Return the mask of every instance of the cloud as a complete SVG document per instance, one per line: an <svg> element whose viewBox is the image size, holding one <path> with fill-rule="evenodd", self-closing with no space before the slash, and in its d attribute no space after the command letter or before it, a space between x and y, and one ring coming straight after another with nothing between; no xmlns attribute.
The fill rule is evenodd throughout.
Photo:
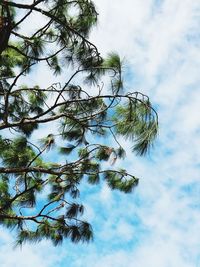
<svg viewBox="0 0 200 267"><path fill-rule="evenodd" d="M61 262L63 257L63 253L61 252L59 253L59 257L57 256L57 252L55 248L50 245L49 242L44 241L37 245L38 246L27 244L20 248L21 247L14 248L15 242L13 237L10 233L9 231L5 230L5 228L1 228L0 239L1 241L0 246L0 250L1 266L4 267L24 267L28 266L32 267L41 266L48 267L59 266L60 262ZM65 255L66 257L66 252Z"/></svg>
<svg viewBox="0 0 200 267"><path fill-rule="evenodd" d="M106 212L102 212L102 218L110 218L103 222L100 217L101 229L98 239L106 250L99 249L96 254L82 258L83 262L75 266L136 266L157 266L161 267L170 266L199 266L199 253L198 249L199 239L199 198L197 197L199 190L195 191L199 184L199 126L200 120L198 116L199 104L199 71L200 67L199 42L199 17L200 3L196 1L144 1L128 1L121 2L116 0L114 7L110 1L98 1L99 9L103 14L100 18L104 21L99 25L98 35L94 31L93 39L103 51L104 55L110 49L118 51L129 60L129 64L134 76L130 79L136 84L129 84L130 89L136 86L149 94L158 107L160 122L160 133L154 152L146 159L138 159L132 156L130 150L131 143L124 143L128 150L126 163L119 163L142 178L140 184L133 197L112 194L112 208ZM124 233L130 233L131 241L123 239ZM184 188L190 188L190 195ZM121 217L125 222L121 227ZM96 194L96 201L100 200Z"/></svg>
<svg viewBox="0 0 200 267"><path fill-rule="evenodd" d="M30 262L29 266L40 266L49 267L53 266L88 267L112 266L119 267L200 267L199 243L200 237L200 225L199 221L200 205L199 195L200 189L199 175L200 171L200 125L199 110L200 96L199 92L200 78L199 30L200 20L200 2L188 0L165 0L161 1L145 0L116 0L96 0L100 16L98 29L93 31L91 38L104 55L111 50L118 51L122 57L126 57L127 83L127 90L141 90L149 95L156 106L159 114L160 126L159 136L153 152L146 158L138 158L132 155L130 142L119 141L127 148L127 161L120 161L115 164L127 169L132 173L141 178L139 185L133 194L125 195L118 192L111 192L104 183L97 187L90 187L86 184L83 188L81 199L86 205L86 218L92 222L95 234L94 244L86 245L73 245L66 241L60 249L54 249L50 244L45 242L39 245L26 246L23 252L10 250L13 240L7 231L1 232L2 245L0 249L1 258L3 267L18 267L27 264L26 256Z"/></svg>

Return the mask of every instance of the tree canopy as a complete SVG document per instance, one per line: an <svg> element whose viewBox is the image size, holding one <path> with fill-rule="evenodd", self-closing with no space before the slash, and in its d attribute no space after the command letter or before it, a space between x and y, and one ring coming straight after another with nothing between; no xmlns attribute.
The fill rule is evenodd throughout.
<svg viewBox="0 0 200 267"><path fill-rule="evenodd" d="M52 240L55 245L61 243L64 238L68 238L75 242L91 240L93 236L91 224L81 219L84 211L84 206L77 202L80 194L79 190L81 183L97 184L103 179L111 189L115 189L127 193L132 191L138 185L138 178L123 169L118 169L113 165L118 158L125 158L126 154L124 148L120 145L119 137L131 140L133 145L133 152L139 155L145 155L151 146L157 134L158 128L158 121L157 114L147 96L137 91L127 92L123 82L123 63L117 53L111 52L106 58L102 57L97 48L89 39L90 31L97 22L98 14L93 2L89 0L32 0L22 4L18 1L12 1L0 0L0 157L0 223L6 227L15 228L17 232L17 245L27 241L39 241L45 238ZM20 80L30 76L32 70L45 63L46 68L50 69L55 78L55 82L44 89L40 84L25 85ZM34 24L34 20L39 20L35 27L28 29L27 25ZM33 134L38 132L38 139L33 138ZM42 137L42 130L48 133ZM59 75L64 73L61 82ZM110 164L103 164L109 160ZM50 160L47 153L51 154Z"/></svg>

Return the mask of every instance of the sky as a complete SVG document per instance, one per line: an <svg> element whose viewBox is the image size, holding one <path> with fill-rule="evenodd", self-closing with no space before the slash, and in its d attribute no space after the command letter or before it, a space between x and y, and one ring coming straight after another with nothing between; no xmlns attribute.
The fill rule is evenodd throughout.
<svg viewBox="0 0 200 267"><path fill-rule="evenodd" d="M95 237L93 243L75 245L66 240L62 246L55 248L50 242L44 241L35 245L26 244L20 249L13 249L14 234L1 228L0 235L0 267L7 267L66 267L167 267L200 267L200 118L199 114L200 88L200 0L123 0L95 0L100 18L98 25L92 32L91 38L104 56L111 51L117 51L124 60L125 64L126 91L139 91L148 94L159 115L160 130L159 135L152 151L146 158L137 157L131 153L131 143L121 140L127 151L127 157L125 161L116 163L116 167L121 166L141 179L139 185L132 194L124 194L117 192L113 192L103 183L95 187L82 187L81 201L86 205L86 216L93 226ZM35 78L42 79L39 74Z"/></svg>

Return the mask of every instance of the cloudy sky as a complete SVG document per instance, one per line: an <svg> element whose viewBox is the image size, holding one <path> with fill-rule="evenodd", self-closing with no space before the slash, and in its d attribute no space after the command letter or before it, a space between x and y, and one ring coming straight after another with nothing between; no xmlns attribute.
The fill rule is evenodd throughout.
<svg viewBox="0 0 200 267"><path fill-rule="evenodd" d="M91 38L105 56L109 51L116 51L125 58L126 86L128 91L139 90L149 95L159 114L160 126L159 137L150 155L145 158L136 158L131 152L129 143L124 143L127 149L127 158L122 164L132 173L141 178L139 186L134 193L127 195L116 192L112 192L103 184L94 188L83 188L82 199L86 206L86 215L93 225L95 236L94 242L88 245L74 245L67 241L60 247L54 248L52 244L46 241L36 245L26 245L21 249L13 249L13 234L2 229L0 233L0 267L66 267L157 267L200 267L200 100L200 0L123 0L95 0L99 14L99 25L93 32Z"/></svg>

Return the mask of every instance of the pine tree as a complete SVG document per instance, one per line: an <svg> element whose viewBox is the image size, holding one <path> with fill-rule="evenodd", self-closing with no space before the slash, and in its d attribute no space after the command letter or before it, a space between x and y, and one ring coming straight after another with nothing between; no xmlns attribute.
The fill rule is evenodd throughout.
<svg viewBox="0 0 200 267"><path fill-rule="evenodd" d="M106 58L102 58L97 48L89 39L89 33L97 21L98 14L92 1L88 0L34 0L27 4L23 4L11 1L1 0L0 5L0 154L1 161L0 174L0 223L7 227L15 228L17 232L17 245L27 241L39 241L43 239L50 239L56 245L62 242L64 238L69 238L72 242L87 241L91 240L93 236L91 225L80 218L84 211L83 205L76 202L80 194L79 189L80 183L87 182L92 185L98 184L103 179L111 189L115 189L127 193L132 191L138 185L138 178L123 169L116 169L114 164L117 159L125 157L125 151L118 139L122 137L133 142L133 152L139 155L144 155L150 148L157 134L158 126L157 114L146 95L139 92L131 92L127 93L123 85L123 63L117 53L110 53ZM66 73L64 84L56 83L44 88L37 84L30 86L20 84L21 77L28 77L33 69L38 67L43 62L51 71L57 81L60 73ZM45 138L38 137L37 141L33 140L32 134L44 127L49 127L49 122L53 125ZM41 26L34 29L31 33L24 31L24 25L31 21L34 25L34 18L41 19ZM52 163L47 156L51 149L54 153L56 160ZM104 168L104 161L110 161L110 169ZM41 193L45 196L45 200L37 200ZM105 77L109 77L110 83L103 83ZM107 143L107 139L115 141Z"/></svg>

